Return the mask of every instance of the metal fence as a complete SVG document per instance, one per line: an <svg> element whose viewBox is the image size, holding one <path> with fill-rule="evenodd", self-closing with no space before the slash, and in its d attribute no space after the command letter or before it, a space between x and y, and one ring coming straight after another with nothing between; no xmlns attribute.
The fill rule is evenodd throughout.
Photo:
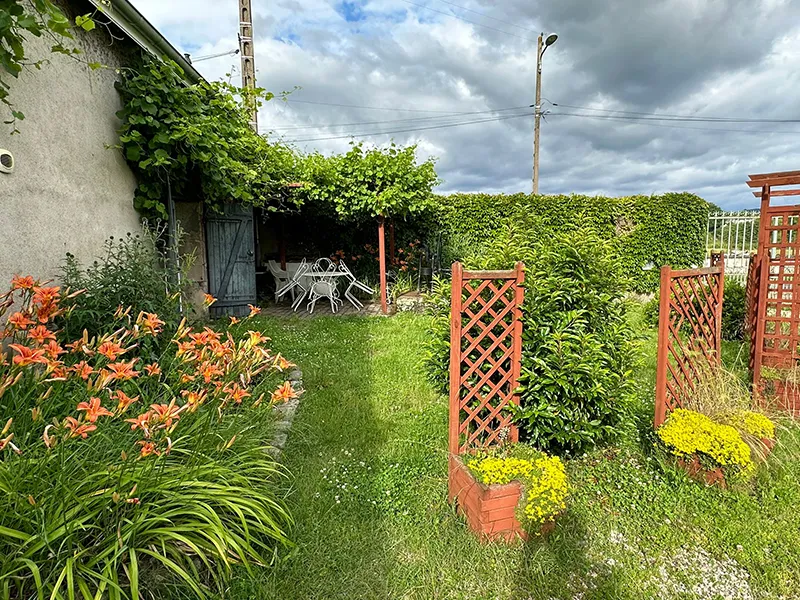
<svg viewBox="0 0 800 600"><path fill-rule="evenodd" d="M757 249L759 225L759 210L743 210L741 211L723 211L709 214L706 242L706 254L704 266L709 267L711 263L711 257L713 253L725 253L725 276L735 280L742 284L746 284L750 257Z"/></svg>

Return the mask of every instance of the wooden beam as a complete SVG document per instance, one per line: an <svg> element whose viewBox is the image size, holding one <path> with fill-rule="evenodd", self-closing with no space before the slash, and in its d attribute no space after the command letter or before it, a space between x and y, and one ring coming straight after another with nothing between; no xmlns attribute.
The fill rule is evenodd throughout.
<svg viewBox="0 0 800 600"><path fill-rule="evenodd" d="M800 185L800 174L788 176L772 178L760 180L754 180L746 182L748 186L752 188L761 187L765 185L775 186L788 185Z"/></svg>
<svg viewBox="0 0 800 600"><path fill-rule="evenodd" d="M395 263L396 252L395 241L395 230L394 221L390 219L389 226L389 260L388 264L394 267Z"/></svg>
<svg viewBox="0 0 800 600"><path fill-rule="evenodd" d="M770 195L773 197L778 196L795 196L800 195L800 189L789 189L787 190L778 190L772 191ZM761 198L763 192L759 191L753 191L753 195L758 198Z"/></svg>
<svg viewBox="0 0 800 600"><path fill-rule="evenodd" d="M384 315L388 314L387 295L386 255L385 232L385 220L383 216L380 216L378 221L379 251L380 281L381 303L382 312Z"/></svg>
<svg viewBox="0 0 800 600"><path fill-rule="evenodd" d="M800 171L787 171L783 172L778 172L762 174L756 174L748 176L750 180L761 180L774 178L779 177L783 177L800 175Z"/></svg>
<svg viewBox="0 0 800 600"><path fill-rule="evenodd" d="M667 414L667 395L668 341L670 316L671 277L671 268L668 264L661 267L660 278L660 291L657 348L657 365L655 403L654 428L657 429L665 422Z"/></svg>
<svg viewBox="0 0 800 600"><path fill-rule="evenodd" d="M517 269L513 270L491 271L464 271L462 276L464 280L479 279L515 279L517 276Z"/></svg>
<svg viewBox="0 0 800 600"><path fill-rule="evenodd" d="M285 272L287 270L286 247L285 222L282 214L280 218L279 231L279 253L281 269Z"/></svg>
<svg viewBox="0 0 800 600"><path fill-rule="evenodd" d="M448 447L451 454L459 454L459 436L461 405L460 393L461 389L461 346L462 324L462 276L463 268L461 262L455 262L452 267L451 296L450 335L449 395L449 436Z"/></svg>

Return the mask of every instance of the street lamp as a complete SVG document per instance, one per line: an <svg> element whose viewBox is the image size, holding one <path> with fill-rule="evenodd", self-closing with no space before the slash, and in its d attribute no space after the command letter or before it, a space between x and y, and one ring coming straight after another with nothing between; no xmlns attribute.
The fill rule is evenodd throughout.
<svg viewBox="0 0 800 600"><path fill-rule="evenodd" d="M537 71L536 88L535 111L534 148L533 166L532 191L533 195L538 194L539 182L539 145L541 110L541 89L542 59L543 55L547 48L554 44L559 37L555 34L550 34L547 38L543 40L544 35L543 33L538 37L537 52Z"/></svg>

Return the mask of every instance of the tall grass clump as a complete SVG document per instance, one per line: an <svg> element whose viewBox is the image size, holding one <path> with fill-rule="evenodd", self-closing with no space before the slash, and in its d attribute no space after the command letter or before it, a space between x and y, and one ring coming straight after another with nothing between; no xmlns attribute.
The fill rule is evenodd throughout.
<svg viewBox="0 0 800 600"><path fill-rule="evenodd" d="M271 405L297 396L297 392L282 374L291 364L268 348L266 338L242 324L238 337L208 328L194 330L182 321L171 336L164 332L164 322L157 314L120 308L102 319L106 326L94 336L87 331L73 339L55 324L68 323L80 305L81 293L68 294L28 277L15 277L9 292L0 297L0 318L6 323L0 333L0 428L0 598L120 598L163 597L166 587L177 584L198 598L223 588L235 563L250 569L272 564L277 549L290 543L286 533L292 520L273 488L283 471L265 451L264 430L269 427Z"/></svg>

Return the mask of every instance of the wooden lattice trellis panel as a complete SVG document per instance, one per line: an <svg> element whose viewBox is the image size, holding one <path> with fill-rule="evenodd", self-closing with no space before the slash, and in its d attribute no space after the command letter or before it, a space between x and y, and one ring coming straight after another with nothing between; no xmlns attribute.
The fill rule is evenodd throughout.
<svg viewBox="0 0 800 600"><path fill-rule="evenodd" d="M751 175L747 184L752 188L761 189L753 192L761 201L758 253L752 258L748 295L748 321L751 346L750 364L753 375L753 390L760 395L762 367L792 368L800 357L800 295L796 291L800 282L800 269L797 261L800 250L800 205L770 205L773 198L800 195L800 189L775 189L785 186L800 185L800 171Z"/></svg>
<svg viewBox="0 0 800 600"><path fill-rule="evenodd" d="M720 361L722 303L724 288L724 262L721 254L714 254L709 268L686 270L672 270L670 266L662 266L661 273L655 413L654 423L657 428L665 421L669 412L684 405L698 385Z"/></svg>
<svg viewBox="0 0 800 600"><path fill-rule="evenodd" d="M450 452L460 454L473 447L488 447L499 444L506 438L516 442L518 434L506 409L510 401L514 399L520 373L522 327L521 314L523 295L524 266L519 262L512 271L465 271L460 263L454 263L452 272L450 379L449 446Z"/></svg>

